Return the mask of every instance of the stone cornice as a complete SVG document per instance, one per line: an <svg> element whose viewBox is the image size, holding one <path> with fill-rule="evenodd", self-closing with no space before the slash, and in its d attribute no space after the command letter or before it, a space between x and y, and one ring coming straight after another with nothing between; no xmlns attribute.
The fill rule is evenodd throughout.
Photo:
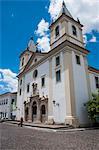
<svg viewBox="0 0 99 150"><path fill-rule="evenodd" d="M77 39L72 36L70 36L70 35L66 33L64 34L51 44L49 45L51 46L55 43L60 39L65 36L67 36L81 43L81 44L85 44L84 43Z"/></svg>
<svg viewBox="0 0 99 150"><path fill-rule="evenodd" d="M88 66L88 70L92 72L97 73L99 74L99 69L93 68L95 67Z"/></svg>
<svg viewBox="0 0 99 150"><path fill-rule="evenodd" d="M17 76L20 77L24 74L31 70L32 69L36 67L45 61L56 53L63 50L64 48L64 47L68 46L76 50L81 52L82 53L86 55L90 52L89 51L85 49L84 48L77 45L66 40L66 41L63 42L56 47L54 48L50 51L41 59L32 66L29 68L23 70L23 72L22 72Z"/></svg>

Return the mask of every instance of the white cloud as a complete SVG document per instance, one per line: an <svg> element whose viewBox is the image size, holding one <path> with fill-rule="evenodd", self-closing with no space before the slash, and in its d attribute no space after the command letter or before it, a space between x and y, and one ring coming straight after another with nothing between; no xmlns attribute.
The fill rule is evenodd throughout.
<svg viewBox="0 0 99 150"><path fill-rule="evenodd" d="M17 91L18 81L16 75L17 77L17 74L12 72L10 69L0 69L0 88L3 92L7 90L7 91L12 92L13 92Z"/></svg>
<svg viewBox="0 0 99 150"><path fill-rule="evenodd" d="M95 36L93 35L89 42L96 42L97 40Z"/></svg>
<svg viewBox="0 0 99 150"><path fill-rule="evenodd" d="M83 31L84 35L87 33L91 33L92 30L96 30L99 31L99 0L64 0L64 1L66 4L67 9L69 10L71 14L74 18L75 20L78 17L83 25L84 25ZM38 25L38 29L34 32L38 35L37 43L38 41L38 46L41 50L48 51L50 50L50 42L48 34L49 28L49 23L42 19ZM63 0L50 0L50 4L48 10L48 11L50 14L51 20L55 20L59 14L59 13L61 10L61 8ZM87 37L83 37L85 38L85 44L87 44ZM95 37L93 40L95 41ZM45 9L47 8L46 6Z"/></svg>
<svg viewBox="0 0 99 150"><path fill-rule="evenodd" d="M52 20L55 20L57 17L61 9L62 4L62 0L50 0L50 2L49 11L48 11L50 14Z"/></svg>
<svg viewBox="0 0 99 150"><path fill-rule="evenodd" d="M37 30L35 32L37 35L42 36L46 35L48 30L49 30L49 23L47 22L43 19L39 22Z"/></svg>
<svg viewBox="0 0 99 150"><path fill-rule="evenodd" d="M40 38L38 38L37 43L38 43L38 47L40 50L48 52L50 49L50 40L48 36L46 35Z"/></svg>
<svg viewBox="0 0 99 150"><path fill-rule="evenodd" d="M64 0L66 3L66 5L68 9L74 18L80 17L78 18L80 19L82 24L84 24L84 33L88 33L91 32L92 29L98 30L99 32L99 0ZM61 8L61 3L62 5L63 0L50 0L49 12L52 19L55 19L59 13Z"/></svg>
<svg viewBox="0 0 99 150"><path fill-rule="evenodd" d="M83 35L83 39L85 46L87 44L88 40L87 41L87 36L85 35Z"/></svg>
<svg viewBox="0 0 99 150"><path fill-rule="evenodd" d="M0 85L0 90L4 89L4 85Z"/></svg>
<svg viewBox="0 0 99 150"><path fill-rule="evenodd" d="M35 32L38 37L37 41L38 45L38 47L40 50L48 52L50 49L50 41L48 33L49 29L49 23L47 22L43 19L39 22L37 30Z"/></svg>

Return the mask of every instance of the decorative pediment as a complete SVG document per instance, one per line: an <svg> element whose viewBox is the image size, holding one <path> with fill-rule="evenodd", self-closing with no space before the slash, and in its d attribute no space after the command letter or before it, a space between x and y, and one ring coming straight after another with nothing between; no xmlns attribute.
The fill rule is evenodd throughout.
<svg viewBox="0 0 99 150"><path fill-rule="evenodd" d="M27 64L24 69L23 72L25 72L26 71L39 61L41 59L46 55L38 52L35 53L32 54L32 55L27 63Z"/></svg>

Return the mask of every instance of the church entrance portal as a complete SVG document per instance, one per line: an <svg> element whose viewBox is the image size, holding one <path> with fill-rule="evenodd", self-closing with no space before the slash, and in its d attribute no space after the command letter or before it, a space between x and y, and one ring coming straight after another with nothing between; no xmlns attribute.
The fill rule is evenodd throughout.
<svg viewBox="0 0 99 150"><path fill-rule="evenodd" d="M25 112L25 121L28 121L28 116L29 112L28 107L26 107Z"/></svg>
<svg viewBox="0 0 99 150"><path fill-rule="evenodd" d="M32 107L32 121L36 121L37 119L37 104L34 100Z"/></svg>
<svg viewBox="0 0 99 150"><path fill-rule="evenodd" d="M40 113L41 115L41 119L40 119L43 124L46 120L46 108L44 104L43 106L42 104Z"/></svg>

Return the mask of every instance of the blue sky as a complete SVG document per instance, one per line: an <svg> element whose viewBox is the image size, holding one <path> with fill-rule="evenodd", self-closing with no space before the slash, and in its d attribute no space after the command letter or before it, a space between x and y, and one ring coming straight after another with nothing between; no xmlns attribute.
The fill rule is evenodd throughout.
<svg viewBox="0 0 99 150"><path fill-rule="evenodd" d="M1 0L0 3L0 19L1 17L0 24L0 69L9 69L9 73L11 71L15 73L18 73L19 61L19 56L22 51L26 48L29 40L32 35L34 37L34 41L37 42L37 41L39 34L37 35L35 34L35 30L37 30L37 27L43 17L45 21L50 23L51 17L53 17L53 13L55 13L51 10L53 9L49 10L49 6L50 6L52 1L50 0L11 0L13 1L7 0ZM99 31L97 28L97 21L96 24L92 27L87 27L86 35L87 41L86 49L87 48L91 52L88 57L89 66L90 65L99 69ZM84 20L84 17L79 18L83 20ZM70 6L68 2L66 6ZM47 31L47 37L49 32L50 31ZM96 13L94 11L92 15ZM71 12L73 11L71 8ZM89 23L90 25L90 21L89 19ZM83 0L80 1L83 2ZM16 77L14 76L13 76L14 78ZM63 0L58 0L61 1ZM95 5L94 3L93 6ZM86 26L88 25L87 23ZM0 83L1 85L1 81Z"/></svg>
<svg viewBox="0 0 99 150"><path fill-rule="evenodd" d="M36 29L39 22L43 17L43 15L46 20L49 20L49 15L47 14L47 10L45 9L46 3L48 1L42 1L41 3L38 1L15 1L17 2L11 1L2 1L1 6L1 22L0 26L1 30L1 40L0 45L1 59L0 68L9 68L13 71L17 73L18 72L19 58L20 53L26 48L28 41L29 40L31 36L33 36L35 41L36 41L36 37L34 36L34 32Z"/></svg>

